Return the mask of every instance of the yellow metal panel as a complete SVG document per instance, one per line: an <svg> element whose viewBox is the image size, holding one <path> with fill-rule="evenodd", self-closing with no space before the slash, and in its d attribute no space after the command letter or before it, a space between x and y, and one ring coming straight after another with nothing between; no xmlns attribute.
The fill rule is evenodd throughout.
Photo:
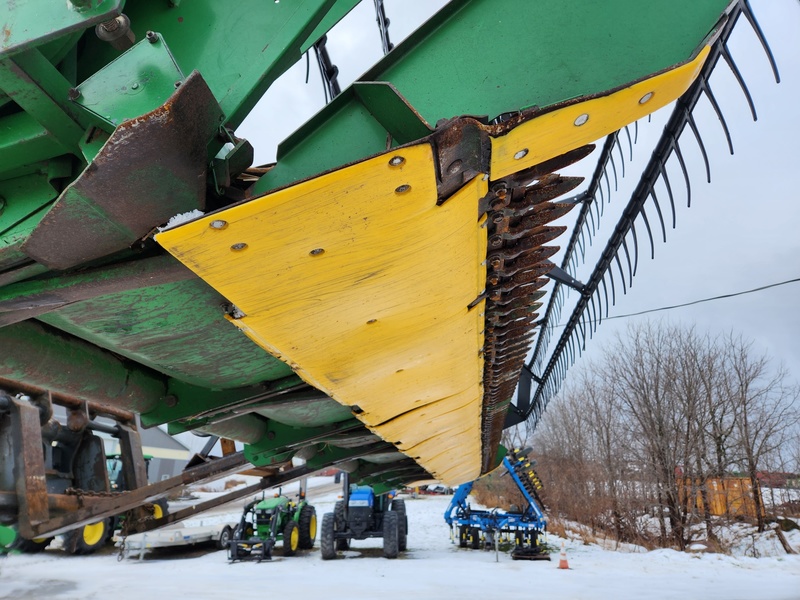
<svg viewBox="0 0 800 600"><path fill-rule="evenodd" d="M571 105L542 115L520 125L502 137L492 138L491 175L492 180L501 178L592 142L637 120L672 102L685 92L697 76L709 53L711 47L705 46L694 60L659 75L652 77L606 96Z"/></svg>
<svg viewBox="0 0 800 600"><path fill-rule="evenodd" d="M158 234L158 241L247 315L233 321L258 344L290 365L303 379L345 405L359 407L358 418L384 439L393 443L444 482L459 483L480 475L481 449L483 304L467 309L485 287L486 234L477 217L478 200L486 194L487 184L480 176L438 207L433 155L429 144L421 144L376 157ZM392 419L414 410L418 418ZM403 164L393 167L389 160L399 155Z"/></svg>

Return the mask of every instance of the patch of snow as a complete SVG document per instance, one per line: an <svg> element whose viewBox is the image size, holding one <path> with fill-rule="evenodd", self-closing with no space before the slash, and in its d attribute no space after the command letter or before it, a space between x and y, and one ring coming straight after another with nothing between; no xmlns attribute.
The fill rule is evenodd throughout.
<svg viewBox="0 0 800 600"><path fill-rule="evenodd" d="M197 209L185 213L181 213L173 216L164 227L159 227L157 228L159 232L165 231L187 222L198 218L204 216L205 213Z"/></svg>
<svg viewBox="0 0 800 600"><path fill-rule="evenodd" d="M332 561L321 561L318 547L287 558L277 555L272 562L229 564L225 551L194 551L186 555L153 553L143 560L117 561L116 552L81 557L54 550L32 555L12 555L0 560L0 599L88 599L192 598L250 598L258 596L340 599L400 593L416 600L450 598L469 599L548 597L570 599L658 600L700 598L795 600L800 596L800 555L778 555L762 558L701 553L683 553L671 550L613 552L574 536L567 540L549 534L548 544L556 553L551 561L514 561L502 551L495 562L495 552L463 549L450 539L450 531L443 518L450 496L405 497L409 521L408 551L395 560L382 558L382 539L354 541L350 550ZM308 497L317 510L320 524L324 513L332 511L341 491L331 478L310 478ZM209 519L238 519L245 499L217 510L215 515L198 515L197 520L210 524ZM558 570L558 551L564 541L570 570ZM800 548L800 540L789 541ZM211 497L213 492L197 492ZM288 486L283 491L291 496Z"/></svg>

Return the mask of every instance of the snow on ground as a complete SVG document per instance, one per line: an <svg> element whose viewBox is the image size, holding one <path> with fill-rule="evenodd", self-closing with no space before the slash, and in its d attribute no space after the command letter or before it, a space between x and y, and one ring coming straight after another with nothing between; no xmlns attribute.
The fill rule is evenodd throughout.
<svg viewBox="0 0 800 600"><path fill-rule="evenodd" d="M552 561L514 561L501 552L497 563L494 552L462 549L450 542L449 530L442 517L450 496L406 498L409 521L409 550L393 561L382 558L382 540L353 541L352 549L333 561L321 561L318 548L285 559L277 555L271 563L228 563L225 551L194 551L187 554L151 554L143 560L129 559L118 563L116 552L79 558L53 549L37 555L12 555L0 560L0 599L81 599L240 598L287 597L337 599L372 598L389 594L418 599L556 598L563 599L651 599L800 600L800 555L761 558L735 557L717 554L693 554L664 550L649 552L613 552L575 540L565 540L570 570L558 570L559 556L555 554ZM331 510L339 492L321 478L312 481L309 496L320 517ZM232 506L195 520L238 519L240 507ZM550 535L549 544L559 548L563 540Z"/></svg>

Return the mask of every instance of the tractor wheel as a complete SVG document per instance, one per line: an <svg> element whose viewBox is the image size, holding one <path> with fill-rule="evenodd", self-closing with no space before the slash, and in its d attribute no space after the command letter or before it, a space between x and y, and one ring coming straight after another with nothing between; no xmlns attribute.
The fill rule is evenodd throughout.
<svg viewBox="0 0 800 600"><path fill-rule="evenodd" d="M385 557L390 559L397 558L399 550L399 523L398 514L390 511L384 514L383 519L383 548Z"/></svg>
<svg viewBox="0 0 800 600"><path fill-rule="evenodd" d="M216 542L216 547L220 550L224 550L229 548L230 544L233 534L232 530L230 526L226 525L221 531L219 537Z"/></svg>
<svg viewBox="0 0 800 600"><path fill-rule="evenodd" d="M321 559L328 560L336 558L336 550L334 546L334 524L335 518L334 513L327 513L323 515L320 540Z"/></svg>
<svg viewBox="0 0 800 600"><path fill-rule="evenodd" d="M152 515L154 519L159 519L168 515L169 514L168 507L168 503L166 498L160 498L152 502L153 508L153 513Z"/></svg>
<svg viewBox="0 0 800 600"><path fill-rule="evenodd" d="M316 539L317 531L317 520L315 508L309 504L305 504L300 510L298 521L300 537L299 546L300 549L309 549L313 548Z"/></svg>
<svg viewBox="0 0 800 600"><path fill-rule="evenodd" d="M399 528L398 541L398 546L400 551L405 551L407 548L407 544L408 522L404 500L400 499L394 499L391 504L391 511L398 513L398 524Z"/></svg>
<svg viewBox="0 0 800 600"><path fill-rule="evenodd" d="M71 531L64 535L64 549L71 554L82 555L90 554L103 547L108 539L109 535L110 524L108 519L96 523L83 526Z"/></svg>
<svg viewBox="0 0 800 600"><path fill-rule="evenodd" d="M335 531L343 531L347 529L347 526L344 514L345 507L343 501L337 501L334 508L334 513ZM350 549L350 539L346 538L342 538L335 540L335 551L345 551Z"/></svg>
<svg viewBox="0 0 800 600"><path fill-rule="evenodd" d="M459 545L461 548L465 548L468 546L469 530L467 527L462 525L463 526L459 526Z"/></svg>
<svg viewBox="0 0 800 600"><path fill-rule="evenodd" d="M7 549L11 550L15 550L20 552L29 554L38 553L44 551L53 539L52 537L28 539L20 537L18 534L16 538Z"/></svg>
<svg viewBox="0 0 800 600"><path fill-rule="evenodd" d="M297 522L291 519L290 518L287 522L283 531L283 556L294 556L299 546L300 536L299 528Z"/></svg>
<svg viewBox="0 0 800 600"><path fill-rule="evenodd" d="M473 549L479 549L480 545L480 529L476 527L470 528L470 547Z"/></svg>
<svg viewBox="0 0 800 600"><path fill-rule="evenodd" d="M345 526L345 519L344 514L345 508L344 501L336 501L334 508L334 512L335 524L337 531L343 530Z"/></svg>

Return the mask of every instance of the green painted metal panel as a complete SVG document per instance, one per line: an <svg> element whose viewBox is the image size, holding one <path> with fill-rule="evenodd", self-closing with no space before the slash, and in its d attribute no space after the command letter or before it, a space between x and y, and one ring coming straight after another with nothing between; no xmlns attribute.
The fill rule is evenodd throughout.
<svg viewBox="0 0 800 600"><path fill-rule="evenodd" d="M0 177L4 178L15 176L12 172L28 165L60 156L68 152L68 149L57 140L40 124L30 114L20 112L0 117Z"/></svg>
<svg viewBox="0 0 800 600"><path fill-rule="evenodd" d="M112 349L121 355L193 385L217 389L241 387L282 378L293 373L290 368L255 345L235 327L223 318L224 298L198 278L175 283L123 292L71 304L39 318L43 321L103 348Z"/></svg>
<svg viewBox="0 0 800 600"><path fill-rule="evenodd" d="M278 393L305 385L298 376L293 374L252 387L221 390L201 388L176 379L171 379L168 383L168 395L176 399L175 403L162 403L147 413L142 415L142 422L147 426L165 423L170 423L170 433L183 432L209 423L212 417L192 418L198 415L214 412L216 417L225 418L230 416L230 408L241 402L247 402L264 395Z"/></svg>
<svg viewBox="0 0 800 600"><path fill-rule="evenodd" d="M175 91L176 83L182 83L184 76L161 35L155 34L151 38L141 41L78 86L81 95L75 102L93 115L97 125L103 127L110 132L124 120L131 119L151 111L162 105Z"/></svg>
<svg viewBox="0 0 800 600"><path fill-rule="evenodd" d="M428 124L465 114L495 116L535 106L546 107L568 100L603 93L691 59L700 41L712 31L729 0L654 0L643 5L639 0L620 0L614 4L576 0L457 0L448 5L362 77L359 81L389 81ZM255 191L261 193L352 162L359 153L362 159L384 148L388 130L376 131L366 123L371 118L353 108L359 101L343 92L343 100L331 103L282 146L277 165L256 184ZM341 144L347 140L347 151L340 156ZM297 143L313 133L313 142ZM336 121L347 118L346 128Z"/></svg>
<svg viewBox="0 0 800 600"><path fill-rule="evenodd" d="M46 58L35 48L0 61L0 88L59 141L61 145L75 152L80 138L86 127L86 123L81 123L79 117L69 108L68 91L71 85Z"/></svg>
<svg viewBox="0 0 800 600"><path fill-rule="evenodd" d="M124 5L124 0L63 0L48 3L45 8L39 0L15 0L5 4L0 15L3 22L3 34L0 38L0 57L7 56L44 44L58 38L81 31L118 15Z"/></svg>
<svg viewBox="0 0 800 600"><path fill-rule="evenodd" d="M301 47L335 4L336 0L301 0L278 2L259 0L240 0L235 3L221 2L182 2L176 7L163 0L143 0L127 5L125 11L138 40L142 40L149 29L162 35L184 73L199 70L209 85L227 117L227 123L235 129L274 80L301 57ZM114 50L98 40L88 37L78 78L84 80L115 58Z"/></svg>

